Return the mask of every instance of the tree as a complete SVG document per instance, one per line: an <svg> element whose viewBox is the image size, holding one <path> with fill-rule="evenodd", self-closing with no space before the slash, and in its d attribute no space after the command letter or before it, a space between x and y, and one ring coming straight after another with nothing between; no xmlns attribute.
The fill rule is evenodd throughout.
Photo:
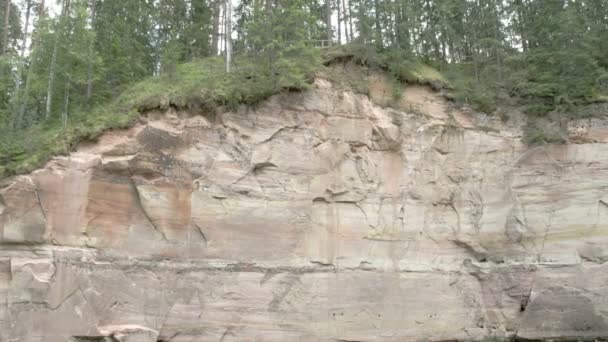
<svg viewBox="0 0 608 342"><path fill-rule="evenodd" d="M222 0L213 0L213 17L212 40L211 44L212 48L212 54L217 55L218 53L220 33L220 28L221 6Z"/></svg>
<svg viewBox="0 0 608 342"><path fill-rule="evenodd" d="M88 63L87 70L87 85L86 100L89 105L91 101L93 93L93 68L94 60L93 62L94 50L94 42L92 39L89 45L89 51L88 51L90 59ZM96 11L96 6L97 0L90 0L91 22L91 27L95 27Z"/></svg>
<svg viewBox="0 0 608 342"><path fill-rule="evenodd" d="M351 41L352 31L352 29L349 34L348 18L349 20L350 18L350 13L347 13L347 11L346 0L342 0L342 15L341 17L343 22L344 28L345 38L347 43Z"/></svg>
<svg viewBox="0 0 608 342"><path fill-rule="evenodd" d="M32 42L30 48L29 64L26 73L23 94L17 92L15 99L16 99L15 103L16 113L17 117L12 120L11 127L18 128L23 125L24 117L31 99L30 92L31 85L35 76L35 72L37 64L39 52L39 41L46 26L45 7L45 1L41 0L38 6L38 22L34 31L31 36L32 38ZM35 118L33 118L27 122L33 122Z"/></svg>
<svg viewBox="0 0 608 342"><path fill-rule="evenodd" d="M58 49L62 36L64 32L64 27L67 22L67 13L69 9L69 0L63 0L60 20L56 28L56 31L54 37L54 43L50 66L49 70L49 79L48 83L46 100L45 117L48 119L51 114L53 100L54 86L56 73L56 69Z"/></svg>
<svg viewBox="0 0 608 342"><path fill-rule="evenodd" d="M7 53L8 49L9 42L10 20L11 6L12 8L11 0L5 0L4 15L3 27L2 44L2 50L1 54L4 55Z"/></svg>
<svg viewBox="0 0 608 342"><path fill-rule="evenodd" d="M217 42L213 43L213 29L212 25L213 15L213 1L189 0L187 6L188 10L187 19L187 24L184 33L184 37L185 59L191 60L192 59L205 57L217 54Z"/></svg>
<svg viewBox="0 0 608 342"><path fill-rule="evenodd" d="M160 59L162 49L167 42L166 35L158 36L163 31L159 31L167 24L159 22L160 18L157 14L163 7L155 8L153 3L149 1L104 0L99 2L96 8L96 17L94 30L95 36L95 49L99 66L100 74L95 82L97 86L95 96L101 100L111 98L116 98L128 84L159 72Z"/></svg>
<svg viewBox="0 0 608 342"><path fill-rule="evenodd" d="M225 35L226 57L225 55L226 61L226 73L230 73L231 69L232 59L232 4L231 0L226 0L225 4L226 12L226 20Z"/></svg>
<svg viewBox="0 0 608 342"><path fill-rule="evenodd" d="M326 17L325 15L325 20L327 39L330 42L334 41L333 40L333 36L332 17L332 11L331 0L325 0L325 11Z"/></svg>

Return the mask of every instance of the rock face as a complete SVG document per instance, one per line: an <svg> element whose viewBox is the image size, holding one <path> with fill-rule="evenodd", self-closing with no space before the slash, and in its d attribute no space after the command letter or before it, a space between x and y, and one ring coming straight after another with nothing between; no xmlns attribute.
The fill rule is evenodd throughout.
<svg viewBox="0 0 608 342"><path fill-rule="evenodd" d="M175 112L149 116L131 130L105 133L96 143L84 144L70 156L56 158L41 170L6 181L0 192L0 341L62 341L179 342L220 341L462 341L515 339L525 341L550 340L575 341L608 337L608 185L608 147L600 124L572 126L571 132L577 143L529 148L522 144L520 125L452 108L438 95L423 87L408 87L396 110L380 107L366 97L341 90L320 79L310 91L277 96L257 108L224 113L212 118ZM375 88L372 97L384 96Z"/></svg>

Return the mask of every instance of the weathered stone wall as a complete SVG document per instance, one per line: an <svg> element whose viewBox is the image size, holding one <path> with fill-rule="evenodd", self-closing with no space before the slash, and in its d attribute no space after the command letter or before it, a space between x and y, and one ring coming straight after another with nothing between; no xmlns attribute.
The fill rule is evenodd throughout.
<svg viewBox="0 0 608 342"><path fill-rule="evenodd" d="M310 92L277 96L257 108L222 114L211 122L202 116L186 117L176 112L148 118L128 131L107 132L95 143L84 144L68 157L57 157L41 170L7 181L0 191L0 341L118 341L122 342L275 341L429 341L479 340L492 336L525 339L591 340L608 336L608 184L608 129L597 123L572 125L573 144L528 148L521 143L521 125L516 119L508 125L495 118L451 108L441 97L422 87L408 87L397 109L381 108L363 96L341 91L321 79Z"/></svg>

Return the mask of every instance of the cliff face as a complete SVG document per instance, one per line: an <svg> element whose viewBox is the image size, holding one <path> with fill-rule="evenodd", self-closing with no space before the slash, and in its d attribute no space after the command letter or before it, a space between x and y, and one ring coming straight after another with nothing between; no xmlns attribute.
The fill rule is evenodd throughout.
<svg viewBox="0 0 608 342"><path fill-rule="evenodd" d="M534 340L589 340L608 336L608 189L608 130L599 122L575 124L570 128L572 144L528 148L521 143L520 125L453 108L425 87L409 87L400 101L401 110L382 108L363 96L340 90L320 79L309 92L277 96L257 108L220 114L213 118L178 112L152 114L131 130L105 133L96 143L84 144L70 156L54 158L44 169L6 181L0 192L0 341L118 341L122 342L275 341L428 341L480 340L489 336ZM381 102L384 92L380 79L372 89L372 97Z"/></svg>

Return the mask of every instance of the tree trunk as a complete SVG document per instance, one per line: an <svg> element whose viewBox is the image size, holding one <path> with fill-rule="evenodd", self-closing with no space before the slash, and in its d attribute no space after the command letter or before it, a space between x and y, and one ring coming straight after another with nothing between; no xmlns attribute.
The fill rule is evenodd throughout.
<svg viewBox="0 0 608 342"><path fill-rule="evenodd" d="M19 92L22 81L22 76L24 63L25 53L27 45L27 41L29 26L31 9L32 5L31 4L31 0L27 0L26 9L26 14L24 28L23 36L23 40L20 51L20 57L19 72L16 81L16 92L15 90L16 97L16 101L18 104Z"/></svg>
<svg viewBox="0 0 608 342"><path fill-rule="evenodd" d="M226 13L227 9L226 5L228 0L224 0L222 3L222 13L220 25L221 29L220 30L220 52L225 58L226 50L226 25L227 27L226 20L227 20Z"/></svg>
<svg viewBox="0 0 608 342"><path fill-rule="evenodd" d="M401 42L402 38L401 27L403 19L402 14L402 10L400 0L395 0L395 28L394 26L395 34L395 38L397 47L401 47Z"/></svg>
<svg viewBox="0 0 608 342"><path fill-rule="evenodd" d="M266 35L267 35L267 39L271 40L273 39L274 19L275 21L273 10L275 0L265 0L265 11L267 24L266 26L267 30ZM270 68L271 78L274 79L276 78L275 65L275 50L273 46L270 47L266 49L265 48L268 61L268 64Z"/></svg>
<svg viewBox="0 0 608 342"><path fill-rule="evenodd" d="M352 16L353 18L352 11L351 0L347 0L348 2L348 10L349 28L351 37L351 41L355 39L353 25Z"/></svg>
<svg viewBox="0 0 608 342"><path fill-rule="evenodd" d="M416 34L412 31L411 24L411 19L409 15L407 6L402 6L401 10L401 14L402 22L401 31L402 35L399 37L402 37L401 44L402 42L402 47L409 51L414 48L415 44L411 41L414 40L413 35Z"/></svg>
<svg viewBox="0 0 608 342"><path fill-rule="evenodd" d="M48 119L51 113L53 97L54 85L56 73L56 66L57 60L58 46L63 32L56 32L50 67L49 75L49 79L47 89L47 93L45 113L45 118ZM62 31L69 5L69 0L63 0L61 17L60 24L60 28Z"/></svg>
<svg viewBox="0 0 608 342"><path fill-rule="evenodd" d="M45 119L49 119L52 105L52 99L55 77L55 72L57 56L58 44L59 37L55 37L55 41L52 54L51 61L49 76L49 79L47 87L47 94L45 112Z"/></svg>
<svg viewBox="0 0 608 342"><path fill-rule="evenodd" d="M375 20L376 40L376 44L379 46L383 46L382 28L381 26L380 13L379 0L374 0L374 6Z"/></svg>
<svg viewBox="0 0 608 342"><path fill-rule="evenodd" d="M526 29L525 20L524 5L522 1L520 0L516 0L515 4L516 8L517 16L518 28L521 41L522 49L525 53L528 49L528 42L526 36Z"/></svg>
<svg viewBox="0 0 608 342"><path fill-rule="evenodd" d="M495 50L496 58L497 74L498 80L501 84L503 79L502 71L500 51L499 47L500 43L500 17L498 4L496 0L494 0L495 18Z"/></svg>
<svg viewBox="0 0 608 342"><path fill-rule="evenodd" d="M351 41L352 31L349 33L347 19L347 15L349 15L351 14L347 14L347 9L345 0L342 0L342 17L344 24L344 29L346 41L347 43ZM341 0L337 0L339 1Z"/></svg>
<svg viewBox="0 0 608 342"><path fill-rule="evenodd" d="M69 75L66 80L64 94L64 106L62 114L62 120L64 129L67 125L68 118L69 112L69 100L70 82Z"/></svg>
<svg viewBox="0 0 608 342"><path fill-rule="evenodd" d="M391 21L390 26L391 41L394 46L398 46L398 38L397 33L398 29L397 27L398 23L397 19L398 15L398 6L397 4L398 0L394 0L391 2L391 6L389 11L390 21Z"/></svg>
<svg viewBox="0 0 608 342"><path fill-rule="evenodd" d="M26 47L28 28L29 30L29 25L31 9L31 0L27 0L26 7L26 15L24 27L23 38L22 36L23 41L20 50L20 59L19 63L18 74L15 81L15 89L13 102L14 106L13 108L17 108L17 106L20 106L21 100L20 91L21 87L25 60L24 61ZM20 113L17 109L16 113L17 117L13 117L12 126L15 127L21 123Z"/></svg>
<svg viewBox="0 0 608 342"><path fill-rule="evenodd" d="M31 0L27 0L26 11L25 23L24 25L23 40L21 48L20 55L21 59L23 59L25 55L25 51L27 46L27 44L26 44L29 27L30 18L31 10L32 7Z"/></svg>
<svg viewBox="0 0 608 342"><path fill-rule="evenodd" d="M24 87L24 93L20 105L18 113L17 123L15 124L19 125L21 120L23 120L25 113L27 109L27 102L29 98L29 92L30 88L31 80L34 75L33 72L36 59L35 57L37 42L38 44L38 37L32 35L32 43L30 49L31 53L30 62ZM45 0L41 0L39 5L38 12L39 22L44 19L45 11Z"/></svg>
<svg viewBox="0 0 608 342"><path fill-rule="evenodd" d="M211 50L213 56L218 55L219 51L218 49L220 33L220 26L221 4L221 0L215 0L213 4L214 5L213 14L212 31L212 35Z"/></svg>
<svg viewBox="0 0 608 342"><path fill-rule="evenodd" d="M342 42L342 38L341 23L341 17L340 0L336 0L337 21L338 27L337 25L338 44L339 46Z"/></svg>
<svg viewBox="0 0 608 342"><path fill-rule="evenodd" d="M89 62L87 68L87 86L86 101L89 106L92 97L93 91L93 61L94 45L94 41L92 40L89 46ZM90 0L91 12L91 26L93 30L95 29L96 15L96 0Z"/></svg>
<svg viewBox="0 0 608 342"><path fill-rule="evenodd" d="M327 40L331 43L333 39L333 33L331 21L332 12L331 5L331 0L325 0L326 20L326 28Z"/></svg>
<svg viewBox="0 0 608 342"><path fill-rule="evenodd" d="M478 42L477 35L474 30L473 39L473 40L471 48L472 58L474 69L474 73L476 81L480 82L480 77L478 55L478 50L477 46Z"/></svg>
<svg viewBox="0 0 608 342"><path fill-rule="evenodd" d="M358 25L357 29L359 33L359 37L362 43L369 43L369 34L367 25L366 21L366 17L367 13L364 13L362 6L358 6L357 11Z"/></svg>
<svg viewBox="0 0 608 342"><path fill-rule="evenodd" d="M226 20L225 33L226 55L226 73L230 73L231 69L232 49L232 6L231 0L226 0L225 9L226 7Z"/></svg>
<svg viewBox="0 0 608 342"><path fill-rule="evenodd" d="M10 29L10 16L11 4L11 0L5 0L4 20L3 27L2 49L2 55L6 54L8 50L9 33Z"/></svg>

